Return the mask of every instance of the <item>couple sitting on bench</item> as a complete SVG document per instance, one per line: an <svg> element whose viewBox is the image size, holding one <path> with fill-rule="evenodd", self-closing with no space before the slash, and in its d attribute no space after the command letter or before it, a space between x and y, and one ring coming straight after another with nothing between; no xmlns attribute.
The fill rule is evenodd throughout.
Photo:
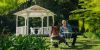
<svg viewBox="0 0 100 50"><path fill-rule="evenodd" d="M64 33L62 32L72 32L72 29L70 25L67 25L69 24L65 21L67 20L62 20L62 25L59 29L59 26L57 20L54 24L54 26L52 26L51 35L50 33L51 39L52 40L56 40L54 39L59 40L59 44L63 42L67 45L69 46L66 40L66 37ZM76 36L73 40L72 45L73 46L75 46L76 38ZM60 30L60 31L59 32L59 30Z"/></svg>

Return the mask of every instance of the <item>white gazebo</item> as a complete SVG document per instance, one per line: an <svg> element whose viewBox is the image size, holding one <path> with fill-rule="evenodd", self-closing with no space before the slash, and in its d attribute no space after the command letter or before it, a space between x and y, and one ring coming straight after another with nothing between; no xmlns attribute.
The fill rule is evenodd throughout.
<svg viewBox="0 0 100 50"><path fill-rule="evenodd" d="M15 13L13 14L17 16L16 19L16 35L22 34L23 35L28 35L29 31L28 32L29 26L28 22L29 24L29 17L40 17L42 22L41 27L41 31L42 29L41 34L45 33L43 31L43 18L46 17L47 17L47 28L49 27L49 16L52 16L53 22L54 25L54 16L55 14L49 10L46 9L37 5L34 5L28 8ZM21 16L25 18L25 26L23 26L19 27L18 24L18 17ZM48 30L49 29L47 29L47 30Z"/></svg>

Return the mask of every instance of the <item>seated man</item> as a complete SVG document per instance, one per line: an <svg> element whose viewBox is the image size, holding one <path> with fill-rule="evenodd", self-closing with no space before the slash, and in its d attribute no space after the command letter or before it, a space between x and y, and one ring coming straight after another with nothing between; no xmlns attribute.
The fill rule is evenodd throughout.
<svg viewBox="0 0 100 50"><path fill-rule="evenodd" d="M59 30L58 23L56 21L52 27L52 29L50 35L51 41L54 47L58 47L58 43L57 42L59 42L60 37L59 34ZM55 42L56 39L58 41Z"/></svg>
<svg viewBox="0 0 100 50"><path fill-rule="evenodd" d="M59 30L58 23L56 21L52 27L51 34L50 33L51 40L54 39L60 40L59 39Z"/></svg>
<svg viewBox="0 0 100 50"><path fill-rule="evenodd" d="M73 42L72 41L72 46L76 46L75 45L76 42L78 29L75 25L73 28L73 32L74 32L76 33L72 34Z"/></svg>

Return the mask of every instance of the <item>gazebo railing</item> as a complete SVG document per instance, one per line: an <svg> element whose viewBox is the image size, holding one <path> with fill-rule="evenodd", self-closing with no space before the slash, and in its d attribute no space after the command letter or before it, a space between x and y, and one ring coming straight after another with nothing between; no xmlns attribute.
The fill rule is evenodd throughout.
<svg viewBox="0 0 100 50"><path fill-rule="evenodd" d="M16 35L21 35L19 34L25 35L26 34L25 30L26 32L25 26L20 26L22 27L16 27Z"/></svg>
<svg viewBox="0 0 100 50"><path fill-rule="evenodd" d="M34 27L33 29L31 26L30 30L31 34L35 34L36 28L38 32L37 34L43 34L49 35L51 31L51 27L43 27L43 33L42 32L42 27L38 28L39 27Z"/></svg>

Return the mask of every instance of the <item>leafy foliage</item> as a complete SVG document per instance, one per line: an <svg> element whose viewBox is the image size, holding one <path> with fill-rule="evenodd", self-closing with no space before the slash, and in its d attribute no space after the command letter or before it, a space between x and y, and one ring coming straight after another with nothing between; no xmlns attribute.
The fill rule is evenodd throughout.
<svg viewBox="0 0 100 50"><path fill-rule="evenodd" d="M7 15L9 16L4 15L6 16L0 16L0 35L2 33L7 34L5 33L10 33L15 32L16 26L16 20L15 22L16 18L16 17L12 15Z"/></svg>
<svg viewBox="0 0 100 50"><path fill-rule="evenodd" d="M0 15L4 15L4 14L6 15L10 12L8 11L13 11L14 10L20 5L24 2L26 2L26 0L0 0Z"/></svg>
<svg viewBox="0 0 100 50"><path fill-rule="evenodd" d="M20 36L22 35L16 37L14 36L0 36L0 49L3 50L46 50L48 46L46 45L45 40L44 38L40 37L34 37L33 35L27 36Z"/></svg>
<svg viewBox="0 0 100 50"><path fill-rule="evenodd" d="M100 23L99 22L100 22L100 15L99 15L100 13L99 12L100 12L100 4L99 4L100 3L99 0L79 0L79 6L81 6L82 7L76 10L73 11L71 12L73 14L70 16L71 18L70 19L76 19L79 20L79 26L80 26L80 30L84 30L81 28L84 27L86 34L89 34L87 35L87 38L88 36L91 36L90 38L92 38L94 35L95 37L100 37L100 36L97 36L96 34L100 35L98 33L96 33L97 30L100 30ZM82 10L81 12L80 10ZM83 21L84 18L84 21ZM90 32L91 32L91 33ZM100 32L99 33L100 33ZM93 35L93 36L92 35Z"/></svg>

